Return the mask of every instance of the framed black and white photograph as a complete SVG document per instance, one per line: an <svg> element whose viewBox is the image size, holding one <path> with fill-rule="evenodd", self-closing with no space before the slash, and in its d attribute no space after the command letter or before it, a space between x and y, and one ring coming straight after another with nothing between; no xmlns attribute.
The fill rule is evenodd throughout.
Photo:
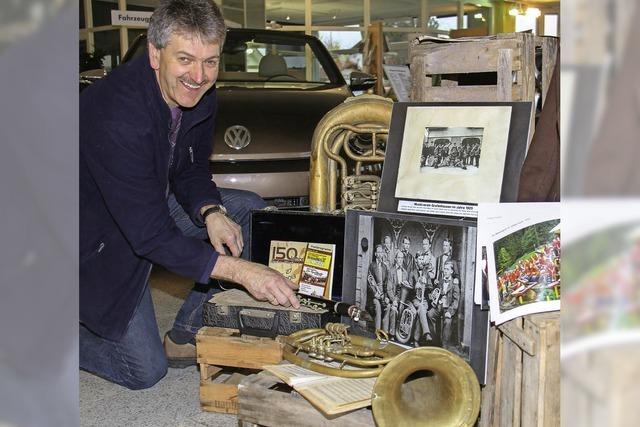
<svg viewBox="0 0 640 427"><path fill-rule="evenodd" d="M422 147L422 151L419 163L419 171L423 174L458 175L476 175L480 166L480 159L484 128L480 127L426 127Z"/></svg>
<svg viewBox="0 0 640 427"><path fill-rule="evenodd" d="M532 103L528 102L477 102L473 103L395 103L394 105L381 182L380 211L435 214L458 216L458 212L443 213L427 211L420 208L420 201L472 204L484 202L512 202L517 200L520 174L527 149Z"/></svg>
<svg viewBox="0 0 640 427"><path fill-rule="evenodd" d="M356 305L370 314L373 320L368 322L362 321L352 325L354 333L373 336L377 330L385 331L391 341L411 347L436 346L444 348L460 356L474 368L481 383L484 382L486 342L489 314L474 303L476 240L476 225L474 220L453 220L432 217L348 210L346 225L342 296L344 301L354 301Z"/></svg>

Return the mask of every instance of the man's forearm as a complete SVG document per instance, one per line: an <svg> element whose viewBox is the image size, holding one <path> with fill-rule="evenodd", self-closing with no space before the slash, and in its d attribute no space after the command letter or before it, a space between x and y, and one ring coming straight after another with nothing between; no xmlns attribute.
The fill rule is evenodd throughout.
<svg viewBox="0 0 640 427"><path fill-rule="evenodd" d="M213 278L230 281L236 283L241 283L238 273L243 268L242 264L247 262L242 259L230 256L219 255L211 273L211 277Z"/></svg>

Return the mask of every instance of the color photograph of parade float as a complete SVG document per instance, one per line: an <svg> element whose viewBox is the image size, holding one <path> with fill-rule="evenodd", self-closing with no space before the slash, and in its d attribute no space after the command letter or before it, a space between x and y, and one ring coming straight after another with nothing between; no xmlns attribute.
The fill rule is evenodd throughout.
<svg viewBox="0 0 640 427"><path fill-rule="evenodd" d="M501 312L532 303L559 300L561 295L560 268L560 229L559 220L555 219L531 225L508 235L494 242L494 251L499 302L499 307Z"/></svg>

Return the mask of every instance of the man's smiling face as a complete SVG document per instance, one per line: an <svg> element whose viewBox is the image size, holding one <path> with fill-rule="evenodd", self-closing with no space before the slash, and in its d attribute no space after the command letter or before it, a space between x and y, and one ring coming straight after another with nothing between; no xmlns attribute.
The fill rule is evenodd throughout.
<svg viewBox="0 0 640 427"><path fill-rule="evenodd" d="M196 36L187 36L174 32L164 48L159 49L149 42L149 51L150 63L156 74L164 100L171 107L179 106L187 108L195 107L206 91L210 89L217 79L220 56L220 43L207 43Z"/></svg>

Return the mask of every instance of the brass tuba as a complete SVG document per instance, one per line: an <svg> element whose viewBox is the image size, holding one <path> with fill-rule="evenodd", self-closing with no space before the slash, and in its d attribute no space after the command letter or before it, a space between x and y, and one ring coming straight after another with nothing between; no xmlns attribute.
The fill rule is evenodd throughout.
<svg viewBox="0 0 640 427"><path fill-rule="evenodd" d="M348 99L328 112L318 124L313 134L310 167L310 181L309 202L311 212L331 212L336 210L339 205L342 210L350 208L376 210L379 191L381 164L384 158L393 102L389 99L374 95L362 95Z"/></svg>
<svg viewBox="0 0 640 427"><path fill-rule="evenodd" d="M478 417L480 406L480 385L472 368L458 356L444 349L436 347L418 347L404 352L396 357L384 367L376 381L373 392L372 405L375 422L378 427L396 426L453 427L472 427Z"/></svg>

